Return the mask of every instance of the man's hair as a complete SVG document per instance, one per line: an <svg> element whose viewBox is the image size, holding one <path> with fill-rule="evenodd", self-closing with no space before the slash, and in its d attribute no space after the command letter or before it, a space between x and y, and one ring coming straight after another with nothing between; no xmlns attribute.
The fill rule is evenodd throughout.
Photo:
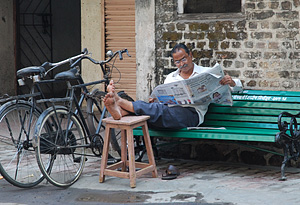
<svg viewBox="0 0 300 205"><path fill-rule="evenodd" d="M185 51L189 56L190 52L190 51L186 45L182 43L178 43L180 44L176 44L173 48L171 52L171 56L173 57L173 54L177 52L181 49L185 50Z"/></svg>

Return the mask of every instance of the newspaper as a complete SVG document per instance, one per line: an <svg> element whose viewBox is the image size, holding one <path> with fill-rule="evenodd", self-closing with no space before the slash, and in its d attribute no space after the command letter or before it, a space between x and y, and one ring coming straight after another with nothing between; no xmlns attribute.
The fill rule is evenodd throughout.
<svg viewBox="0 0 300 205"><path fill-rule="evenodd" d="M155 101L165 104L177 105L200 104L207 104L212 103L225 104L232 105L232 100L231 91L229 85L222 85L218 82L224 77L224 72L219 64L217 64L213 67L208 69L204 72L200 74L188 79L161 85L157 86L152 92L151 97L155 99Z"/></svg>

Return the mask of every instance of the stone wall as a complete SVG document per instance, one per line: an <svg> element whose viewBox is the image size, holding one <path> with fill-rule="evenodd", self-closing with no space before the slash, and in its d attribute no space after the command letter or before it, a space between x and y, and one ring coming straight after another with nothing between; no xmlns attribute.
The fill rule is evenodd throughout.
<svg viewBox="0 0 300 205"><path fill-rule="evenodd" d="M299 23L300 0L245 0L244 11L238 14L181 15L177 13L177 0L156 0L156 63L154 85L162 84L167 74L176 69L170 57L170 51L176 43L185 43L192 51L195 63L204 66L212 66L217 62L221 64L225 71L232 76L241 79L245 89L282 90L300 90L300 46ZM210 140L193 141L159 149L160 156L174 158L178 157L202 160L215 160L239 162L264 165L280 165L283 158L278 155L274 155L226 142ZM249 143L255 146L277 152L282 151L272 143Z"/></svg>
<svg viewBox="0 0 300 205"><path fill-rule="evenodd" d="M286 1L278 0L245 0L244 11L240 16L228 18L228 15L219 15L214 19L209 16L203 17L194 15L194 20L192 17L186 18L177 14L177 0L156 0L156 58L157 62L155 83L160 84L168 73L175 69L170 57L170 52L174 44L181 42L186 43L193 51L194 63L206 66L211 66L217 62L219 62L227 73L242 80L245 89L286 90L300 90L300 47L299 22L300 0L290 0Z"/></svg>

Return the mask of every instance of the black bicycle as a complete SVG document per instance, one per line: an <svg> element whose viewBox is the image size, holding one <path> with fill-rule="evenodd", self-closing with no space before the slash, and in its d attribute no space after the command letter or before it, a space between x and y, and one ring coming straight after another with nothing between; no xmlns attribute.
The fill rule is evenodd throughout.
<svg viewBox="0 0 300 205"><path fill-rule="evenodd" d="M26 188L32 187L40 183L44 178L38 166L35 156L35 151L32 143L34 127L37 120L43 111L49 105L45 104L37 106L36 99L43 99L45 96L39 83L43 83L47 84L55 82L53 79L45 80L50 71L64 64L70 63L79 58L86 55L88 51L83 51L82 53L65 60L55 63L46 62L40 66L33 66L24 68L17 71L19 86L29 85L29 93L16 96L4 96L0 101L0 103L4 103L0 108L0 173L6 180L17 187Z"/></svg>
<svg viewBox="0 0 300 205"><path fill-rule="evenodd" d="M61 79L67 81L75 80L77 83L74 84L68 83L69 96L64 98L56 98L39 100L39 102L46 102L53 105L45 110L38 119L35 128L35 148L37 161L41 171L47 180L52 184L59 187L68 187L77 181L81 174L88 156L93 156L100 157L102 153L103 139L101 135L101 128L106 128L102 123L102 119L108 115L106 109L103 105L101 99L106 93L106 88L109 83L111 78L112 70L117 68L114 65L117 55L121 61L123 58L122 54L125 53L129 56L127 49L123 49L114 53L110 52L108 60L102 61L97 61L86 55L80 58L72 64L70 70L56 75L54 79ZM95 64L100 65L104 77L102 80L86 83L82 80L77 64L85 58ZM89 92L89 87L103 83L105 84L105 91L94 90ZM112 161L117 159L113 155L118 153L118 149L113 147L112 151L110 152ZM124 92L118 92L120 96L129 100L134 101ZM119 147L118 140L112 135L112 143ZM81 94L79 98L75 95L77 89L81 90ZM86 116L82 107L84 101L86 101ZM65 102L65 106L56 105L61 102Z"/></svg>

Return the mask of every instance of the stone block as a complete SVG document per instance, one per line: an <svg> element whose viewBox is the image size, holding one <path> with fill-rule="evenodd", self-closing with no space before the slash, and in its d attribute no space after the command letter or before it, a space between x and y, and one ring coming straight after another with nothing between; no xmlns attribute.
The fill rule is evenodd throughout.
<svg viewBox="0 0 300 205"><path fill-rule="evenodd" d="M177 23L176 26L177 30L182 31L184 31L186 28L186 24L184 23Z"/></svg>
<svg viewBox="0 0 300 205"><path fill-rule="evenodd" d="M263 75L262 71L258 70L247 70L243 72L243 76L247 78L262 78L263 76Z"/></svg>
<svg viewBox="0 0 300 205"><path fill-rule="evenodd" d="M197 42L197 48L199 48L203 49L206 44L206 42Z"/></svg>
<svg viewBox="0 0 300 205"><path fill-rule="evenodd" d="M246 26L246 20L242 20L244 21L239 21L236 25L236 26L238 30L245 30Z"/></svg>
<svg viewBox="0 0 300 205"><path fill-rule="evenodd" d="M232 42L232 48L240 48L241 46L241 42Z"/></svg>
<svg viewBox="0 0 300 205"><path fill-rule="evenodd" d="M249 87L255 87L256 85L256 81L254 80L250 80L249 83L248 81L246 85Z"/></svg>
<svg viewBox="0 0 300 205"><path fill-rule="evenodd" d="M230 42L226 42L228 41L224 42L224 41L220 43L222 44L220 45L221 49L225 49L229 48Z"/></svg>
<svg viewBox="0 0 300 205"><path fill-rule="evenodd" d="M211 49L218 50L218 45L219 45L218 41L209 41L209 48Z"/></svg>
<svg viewBox="0 0 300 205"><path fill-rule="evenodd" d="M278 74L280 77L281 78L289 78L290 75L288 71L282 71L278 72Z"/></svg>
<svg viewBox="0 0 300 205"><path fill-rule="evenodd" d="M163 37L162 35L163 40L167 40L171 41L169 40L173 41L177 41L182 39L182 33L174 32L167 32L163 33Z"/></svg>
<svg viewBox="0 0 300 205"><path fill-rule="evenodd" d="M291 52L289 56L289 59L300 59L300 52Z"/></svg>
<svg viewBox="0 0 300 205"><path fill-rule="evenodd" d="M264 59L285 59L287 57L287 53L285 52L265 52L264 55Z"/></svg>
<svg viewBox="0 0 300 205"><path fill-rule="evenodd" d="M272 25L272 29L278 29L283 28L283 29L287 27L281 22L273 22L271 23Z"/></svg>
<svg viewBox="0 0 300 205"><path fill-rule="evenodd" d="M263 2L259 2L258 4L257 2L257 7L260 9L265 9L266 8L266 4Z"/></svg>
<svg viewBox="0 0 300 205"><path fill-rule="evenodd" d="M269 86L269 82L266 80L262 80L260 81L259 82L259 86L264 88Z"/></svg>
<svg viewBox="0 0 300 205"><path fill-rule="evenodd" d="M249 28L252 29L257 29L258 25L257 22L251 22L250 20L249 24Z"/></svg>
<svg viewBox="0 0 300 205"><path fill-rule="evenodd" d="M247 48L253 48L254 46L253 42L251 41L246 41L245 43L244 41L244 46Z"/></svg>
<svg viewBox="0 0 300 205"><path fill-rule="evenodd" d="M295 19L295 20L299 18L299 12L297 11L283 11L285 12L280 12L276 13L276 17L279 19L287 20L291 20Z"/></svg>
<svg viewBox="0 0 300 205"><path fill-rule="evenodd" d="M244 66L244 62L240 61L235 61L235 67L238 68L243 68Z"/></svg>
<svg viewBox="0 0 300 205"><path fill-rule="evenodd" d="M280 82L278 81L271 81L270 83L270 87L272 87L279 88L280 86Z"/></svg>
<svg viewBox="0 0 300 205"><path fill-rule="evenodd" d="M292 8L292 3L289 1L283 1L285 2L281 2L281 6L282 10L291 10Z"/></svg>
<svg viewBox="0 0 300 205"><path fill-rule="evenodd" d="M269 19L275 15L275 12L272 10L267 10L269 11L255 12L254 12L250 14L250 18L254 20L260 20Z"/></svg>
<svg viewBox="0 0 300 205"><path fill-rule="evenodd" d="M217 51L216 54L216 58L219 59L235 59L237 57L237 53L235 52L219 51Z"/></svg>
<svg viewBox="0 0 300 205"><path fill-rule="evenodd" d="M253 68L257 68L257 62L251 61L247 63L247 67Z"/></svg>
<svg viewBox="0 0 300 205"><path fill-rule="evenodd" d="M293 3L295 7L296 7L300 6L300 0L293 0Z"/></svg>
<svg viewBox="0 0 300 205"><path fill-rule="evenodd" d="M224 61L223 62L223 66L224 68L228 68L232 66L233 62L231 61L226 60Z"/></svg>
<svg viewBox="0 0 300 205"><path fill-rule="evenodd" d="M294 40L292 39L296 38L299 33L299 31L298 30L294 31L290 30L291 31L286 30L284 31L277 31L276 34L276 38L289 39Z"/></svg>
<svg viewBox="0 0 300 205"><path fill-rule="evenodd" d="M257 51L255 52L251 52L245 51L247 52L241 52L240 54L240 58L245 59L254 59L261 58L261 52Z"/></svg>
<svg viewBox="0 0 300 205"><path fill-rule="evenodd" d="M279 2L269 2L268 5L270 9L277 9L279 6Z"/></svg>
<svg viewBox="0 0 300 205"><path fill-rule="evenodd" d="M241 71L239 70L225 70L227 74L235 78L239 78L241 74Z"/></svg>
<svg viewBox="0 0 300 205"><path fill-rule="evenodd" d="M285 81L283 82L282 83L282 87L287 88L285 89L290 89L294 87L294 82L290 81Z"/></svg>

